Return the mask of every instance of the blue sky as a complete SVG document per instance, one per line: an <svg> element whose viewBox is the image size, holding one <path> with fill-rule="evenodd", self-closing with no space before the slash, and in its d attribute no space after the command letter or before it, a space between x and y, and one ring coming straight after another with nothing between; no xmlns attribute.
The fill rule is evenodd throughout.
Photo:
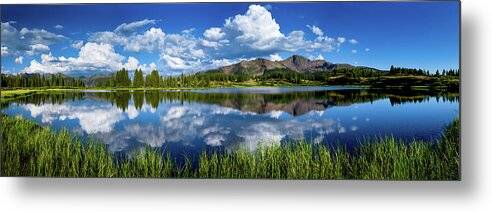
<svg viewBox="0 0 492 212"><path fill-rule="evenodd" d="M94 73L112 71L121 68L133 69L140 68L147 72L154 68L165 74L187 73L216 67L258 57L276 60L284 59L293 54L298 54L314 59L323 59L335 63L346 63L388 69L390 65L420 68L431 70L459 68L459 3L454 1L439 2L354 2L300 3L265 3L261 4L233 3L145 4L51 5L1 5L2 37L2 72L15 73L21 72L36 73Z"/></svg>

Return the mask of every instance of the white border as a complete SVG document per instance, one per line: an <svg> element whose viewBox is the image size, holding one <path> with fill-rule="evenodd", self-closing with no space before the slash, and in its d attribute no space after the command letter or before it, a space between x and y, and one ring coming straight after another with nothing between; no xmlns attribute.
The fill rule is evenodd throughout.
<svg viewBox="0 0 492 212"><path fill-rule="evenodd" d="M491 137L492 103L491 97L492 73L490 69L492 26L489 21L492 20L491 1L483 0L467 0L462 2L462 89L461 94L462 112L463 180L459 182L391 182L369 181L275 181L253 180L166 180L132 179L43 179L21 178L0 178L0 211L58 211L69 212L84 211L140 211L144 212L159 211L225 211L229 212L262 210L267 211L370 211L375 210L379 212L388 211L394 212L411 211L490 211L492 207L492 141ZM2 0L0 4L13 3L42 3L37 1L19 0ZM43 3L92 3L101 1L66 1L43 1ZM120 0L103 2L162 2L158 0L131 1Z"/></svg>

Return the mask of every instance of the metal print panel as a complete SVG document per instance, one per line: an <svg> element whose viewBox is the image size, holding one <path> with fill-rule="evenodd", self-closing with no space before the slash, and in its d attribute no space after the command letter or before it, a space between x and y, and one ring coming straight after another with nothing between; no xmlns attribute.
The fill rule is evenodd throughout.
<svg viewBox="0 0 492 212"><path fill-rule="evenodd" d="M460 48L460 3L456 1L419 2L304 2L115 4L39 5L1 5L1 142L0 146L1 176L70 177L286 179L367 180L460 180Z"/></svg>

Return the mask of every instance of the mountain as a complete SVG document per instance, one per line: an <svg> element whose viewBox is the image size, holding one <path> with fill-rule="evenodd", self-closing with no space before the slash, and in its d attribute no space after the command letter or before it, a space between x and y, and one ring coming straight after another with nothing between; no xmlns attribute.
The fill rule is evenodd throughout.
<svg viewBox="0 0 492 212"><path fill-rule="evenodd" d="M287 67L278 62L260 58L257 59L248 61L242 61L236 64L225 66L218 69L226 74L233 74L246 73L254 75L261 75L263 74L265 70L269 70L286 68Z"/></svg>
<svg viewBox="0 0 492 212"><path fill-rule="evenodd" d="M302 56L294 55L282 61L271 61L266 59L260 58L254 60L246 61L242 61L238 63L226 66L224 66L212 71L220 71L228 75L233 74L248 74L258 76L263 75L265 71L277 69L285 69L294 71L298 73L326 72L338 69L368 68L366 67L356 67L349 64L336 64L328 62L324 60L311 60Z"/></svg>

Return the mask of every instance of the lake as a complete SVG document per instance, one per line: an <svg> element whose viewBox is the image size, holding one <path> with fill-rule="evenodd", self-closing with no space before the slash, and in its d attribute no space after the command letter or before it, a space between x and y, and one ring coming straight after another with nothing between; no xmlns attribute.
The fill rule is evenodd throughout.
<svg viewBox="0 0 492 212"><path fill-rule="evenodd" d="M444 127L459 115L459 95L455 93L434 92L425 90L379 90L337 86L333 87L251 88L228 88L180 91L95 91L38 93L1 104L2 113L12 116L19 115L43 125L50 126L57 130L65 128L85 138L95 138L107 144L111 151L124 154L146 145L165 148L174 155L185 155L193 157L205 149L215 149L229 151L240 148L246 148L253 151L259 146L285 143L303 139L309 142L322 143L327 145L342 144L351 147L358 145L366 138L391 135L409 141L416 139L433 140L439 138Z"/></svg>

